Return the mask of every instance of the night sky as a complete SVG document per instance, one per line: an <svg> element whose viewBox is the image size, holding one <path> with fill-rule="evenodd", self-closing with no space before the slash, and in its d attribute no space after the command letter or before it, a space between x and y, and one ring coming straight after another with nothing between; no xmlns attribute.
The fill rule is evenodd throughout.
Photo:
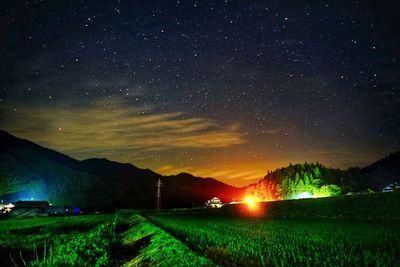
<svg viewBox="0 0 400 267"><path fill-rule="evenodd" d="M152 169L163 174L175 174L183 171L206 177L210 176L235 185L243 185L260 179L268 171L292 163L317 161L331 167L364 166L400 148L400 1L394 1L103 1L24 1L10 0L0 2L0 128L76 158L103 157Z"/></svg>

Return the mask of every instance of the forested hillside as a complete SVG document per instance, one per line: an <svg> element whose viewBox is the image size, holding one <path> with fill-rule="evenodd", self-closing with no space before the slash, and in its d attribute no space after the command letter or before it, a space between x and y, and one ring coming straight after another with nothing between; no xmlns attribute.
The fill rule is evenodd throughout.
<svg viewBox="0 0 400 267"><path fill-rule="evenodd" d="M296 198L333 196L350 192L371 191L381 191L383 187L398 180L400 162L400 153L394 153L388 157L364 168L351 168L347 170L343 170L324 167L319 163L290 164L288 167L278 169L272 172L268 172L266 176L257 183L248 186L246 192L261 200L291 199Z"/></svg>

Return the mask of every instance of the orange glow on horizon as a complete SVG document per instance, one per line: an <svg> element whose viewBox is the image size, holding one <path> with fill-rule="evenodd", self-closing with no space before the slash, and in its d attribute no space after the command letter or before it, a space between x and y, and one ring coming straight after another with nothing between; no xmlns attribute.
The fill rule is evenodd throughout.
<svg viewBox="0 0 400 267"><path fill-rule="evenodd" d="M265 211L265 205L259 201L261 201L261 200L254 196L248 195L246 195L241 202L242 204L240 207L241 214L245 216L256 217L263 216L263 215Z"/></svg>
<svg viewBox="0 0 400 267"><path fill-rule="evenodd" d="M257 209L257 205L258 207L256 199L250 196L246 196L248 197L245 197L244 202L245 203L247 204L248 208L252 210Z"/></svg>

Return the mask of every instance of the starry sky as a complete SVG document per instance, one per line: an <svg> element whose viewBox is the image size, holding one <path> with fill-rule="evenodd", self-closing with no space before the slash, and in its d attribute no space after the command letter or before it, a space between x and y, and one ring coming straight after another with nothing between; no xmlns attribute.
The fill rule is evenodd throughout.
<svg viewBox="0 0 400 267"><path fill-rule="evenodd" d="M400 3L396 1L249 1L103 1L51 0L33 1L6 0L0 2L0 128L76 158L103 157L152 169L163 174L186 172L205 177L214 177L232 185L244 185L261 179L267 172L291 163L318 161L326 166L345 168L352 166L364 166L400 148Z"/></svg>

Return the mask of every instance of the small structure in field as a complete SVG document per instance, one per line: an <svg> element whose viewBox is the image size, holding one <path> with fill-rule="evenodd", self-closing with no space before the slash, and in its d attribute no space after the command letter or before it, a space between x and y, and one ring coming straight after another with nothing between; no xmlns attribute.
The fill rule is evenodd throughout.
<svg viewBox="0 0 400 267"><path fill-rule="evenodd" d="M0 214L5 214L10 213L12 209L15 206L11 203L7 203L9 204L0 204Z"/></svg>
<svg viewBox="0 0 400 267"><path fill-rule="evenodd" d="M41 208L50 206L50 204L46 201L23 201L21 200L14 203L15 208Z"/></svg>
<svg viewBox="0 0 400 267"><path fill-rule="evenodd" d="M63 206L54 206L50 204L46 201L16 201L10 210L10 215L14 217L21 217L44 216L58 216L73 215L77 215L81 214L81 210L77 207Z"/></svg>
<svg viewBox="0 0 400 267"><path fill-rule="evenodd" d="M15 206L11 209L11 216L18 217L44 216L48 214L44 211L51 206L50 205L47 201L24 201L20 200L12 204Z"/></svg>
<svg viewBox="0 0 400 267"><path fill-rule="evenodd" d="M222 202L221 201L218 197L215 197L210 200L208 200L205 204L206 207L213 208L219 208L223 206Z"/></svg>
<svg viewBox="0 0 400 267"><path fill-rule="evenodd" d="M398 184L397 182L393 184L390 184L387 186L383 188L382 192L387 192L400 191L400 184Z"/></svg>

